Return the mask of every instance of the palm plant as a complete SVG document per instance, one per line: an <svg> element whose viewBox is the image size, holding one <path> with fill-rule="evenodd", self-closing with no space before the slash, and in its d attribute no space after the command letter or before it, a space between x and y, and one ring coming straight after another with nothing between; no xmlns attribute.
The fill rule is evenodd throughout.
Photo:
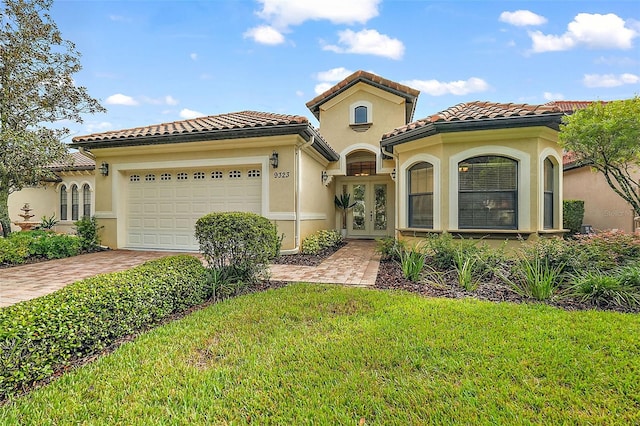
<svg viewBox="0 0 640 426"><path fill-rule="evenodd" d="M358 203L356 202L351 203L350 194L344 193L339 195L341 196L335 195L334 202L337 207L342 210L342 229L346 229L347 225L346 223L347 215L347 211L355 206Z"/></svg>

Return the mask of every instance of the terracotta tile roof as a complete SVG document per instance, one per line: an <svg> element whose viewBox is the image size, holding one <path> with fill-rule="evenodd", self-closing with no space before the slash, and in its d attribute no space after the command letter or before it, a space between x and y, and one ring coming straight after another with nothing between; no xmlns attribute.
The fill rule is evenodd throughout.
<svg viewBox="0 0 640 426"><path fill-rule="evenodd" d="M403 97L407 100L407 120L411 120L415 109L415 104L420 91L393 81L387 79L366 71L360 70L350 75L335 85L306 103L307 108L319 119L319 106L355 84L359 82L364 82Z"/></svg>
<svg viewBox="0 0 640 426"><path fill-rule="evenodd" d="M74 143L125 139L134 138L175 135L222 130L242 129L295 124L303 124L308 123L307 117L252 111L240 111L242 112L229 113L147 126L93 134L73 138Z"/></svg>
<svg viewBox="0 0 640 426"><path fill-rule="evenodd" d="M549 102L545 105L555 106L559 108L566 114L571 114L576 111L587 108L591 104L597 101L571 101L559 100L557 101L553 101ZM609 102L606 101L598 101L605 104Z"/></svg>
<svg viewBox="0 0 640 426"><path fill-rule="evenodd" d="M53 171L63 171L86 170L95 170L95 161L87 156L80 152L74 152L70 154L72 158L72 164L65 163L59 162L50 163L47 168Z"/></svg>
<svg viewBox="0 0 640 426"><path fill-rule="evenodd" d="M562 112L559 107L552 105L537 105L506 103L497 103L478 101L462 103L435 114L396 129L383 135L382 140L418 129L434 123L482 121L533 116L539 116L547 114L558 114Z"/></svg>

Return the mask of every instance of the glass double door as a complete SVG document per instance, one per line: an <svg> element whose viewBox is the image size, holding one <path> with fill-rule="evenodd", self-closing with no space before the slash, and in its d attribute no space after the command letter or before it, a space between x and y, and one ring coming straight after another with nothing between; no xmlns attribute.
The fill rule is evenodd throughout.
<svg viewBox="0 0 640 426"><path fill-rule="evenodd" d="M347 218L347 232L348 236L357 237L375 237L391 235L393 228L392 218L390 214L389 195L390 184L385 182L354 182L347 184L348 193L351 194L351 201L355 204Z"/></svg>

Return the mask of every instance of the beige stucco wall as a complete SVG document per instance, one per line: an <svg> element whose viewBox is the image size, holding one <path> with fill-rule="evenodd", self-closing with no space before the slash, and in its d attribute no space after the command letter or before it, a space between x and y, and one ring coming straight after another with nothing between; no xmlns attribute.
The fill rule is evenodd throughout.
<svg viewBox="0 0 640 426"><path fill-rule="evenodd" d="M408 231L408 195L406 185L407 170L418 161L426 161L434 165L434 231L441 231L470 233L470 230L459 230L457 222L457 190L458 163L466 158L482 155L500 155L519 160L518 221L518 231L525 233L549 232L543 229L543 192L542 169L544 159L549 155L554 161L557 175L555 192L556 198L554 205L554 229L560 230L562 222L561 195L562 188L561 157L561 150L557 144L557 132L545 127L471 131L452 133L442 133L396 146L394 151L398 153L398 228ZM477 230L479 235L488 230Z"/></svg>
<svg viewBox="0 0 640 426"><path fill-rule="evenodd" d="M307 143L298 135L280 136L168 144L94 149L90 151L96 156L96 164L107 162L110 168L109 176L98 176L96 180L96 191L99 195L96 205L96 216L104 227L103 242L113 248L122 247L126 244L126 174L134 170L150 170L160 168L188 168L212 165L258 165L262 170L262 215L273 221L284 236L282 250L294 250L303 236L296 232L302 226L296 225L297 209L301 211L300 220L314 220L317 227L326 228L333 226L332 219L328 218L326 204L321 201L327 199L332 190L321 184L321 172L329 164L310 147L301 148ZM273 169L268 160L274 150L278 152L279 162L278 168ZM300 197L299 206L296 199L300 192L296 184L298 177L304 181L305 195ZM301 149L310 153L300 155Z"/></svg>
<svg viewBox="0 0 640 426"><path fill-rule="evenodd" d="M92 212L95 205L95 177L92 171L79 171L77 172L59 172L58 174L62 180L61 182L47 183L37 187L28 187L9 195L8 203L10 219L12 222L19 222L24 220L18 215L22 213L21 208L25 203L29 203L32 210L31 212L34 216L31 221L40 221L43 216L51 217L55 215L56 219L60 220L60 187L66 184L67 190L68 220L59 222L52 230L63 233L75 233L73 222L71 219L71 188L73 184L77 185L80 192L79 196L80 212L82 212L83 205L82 189L85 184L90 185ZM12 231L20 231L21 228L12 223Z"/></svg>
<svg viewBox="0 0 640 426"><path fill-rule="evenodd" d="M617 229L629 233L634 231L633 221L634 215L632 207L611 189L602 173L592 171L590 167L581 167L564 172L564 186L563 195L566 200L583 200L585 211L583 223L590 225L596 230L606 230ZM636 173L636 177L640 178L640 173Z"/></svg>

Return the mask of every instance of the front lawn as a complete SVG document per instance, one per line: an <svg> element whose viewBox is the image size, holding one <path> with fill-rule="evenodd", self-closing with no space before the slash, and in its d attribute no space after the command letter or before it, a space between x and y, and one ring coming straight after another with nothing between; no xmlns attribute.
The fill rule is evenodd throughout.
<svg viewBox="0 0 640 426"><path fill-rule="evenodd" d="M110 354L0 408L0 424L291 424L358 424L363 418L366 424L520 424L524 423L571 424L639 424L640 416L640 315L598 311L564 311L546 305L493 303L471 300L428 299L406 293L301 284L226 300L154 330Z"/></svg>

